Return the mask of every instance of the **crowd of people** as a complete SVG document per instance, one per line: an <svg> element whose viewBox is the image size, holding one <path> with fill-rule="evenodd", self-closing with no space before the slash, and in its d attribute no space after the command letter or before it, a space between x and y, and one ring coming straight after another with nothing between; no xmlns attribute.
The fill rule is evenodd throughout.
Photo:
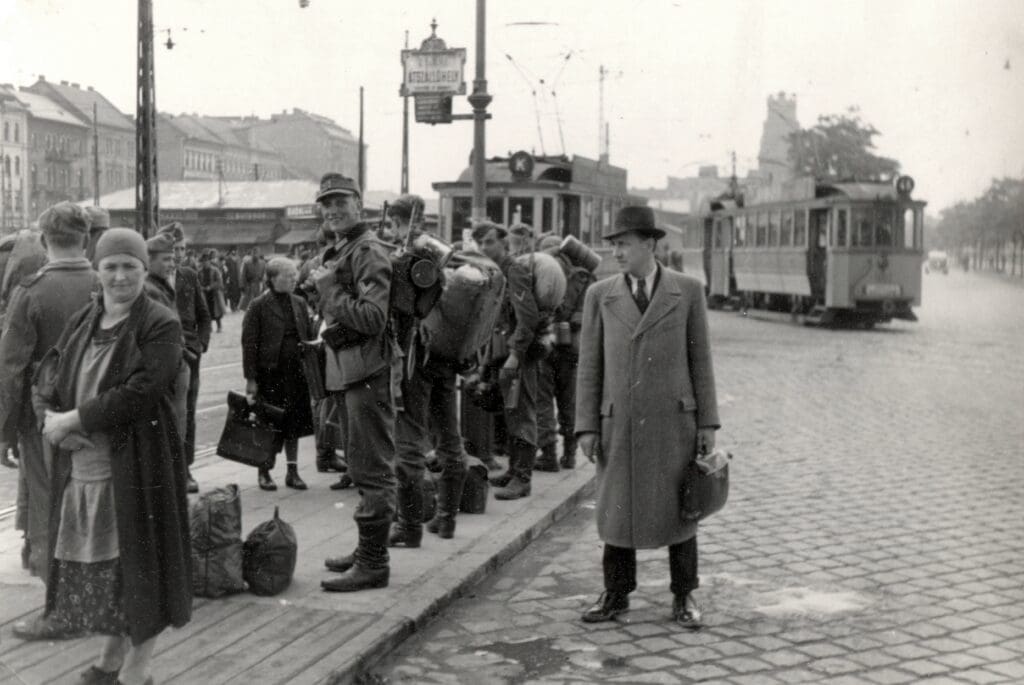
<svg viewBox="0 0 1024 685"><path fill-rule="evenodd" d="M424 236L422 198L404 194L388 208L386 229L362 220L361 190L353 180L331 172L322 178L316 200L323 215L319 250L303 260L207 250L196 256L178 222L163 227L147 241L130 229L111 228L105 211L61 202L40 216L42 258L35 272L24 275L7 302L0 346L0 453L19 445L18 528L25 532L24 564L47 584L45 613L15 629L25 639L55 639L98 633L110 638L82 682L145 683L155 638L166 627L186 624L192 611L187 495L200 489L190 470L195 456L195 415L202 357L226 312L244 310L240 354L248 397L279 409L287 488L308 489L299 472L299 438L315 434L317 471L340 474L331 489L356 487L358 543L350 553L325 559L324 591L347 592L388 586L392 548L419 549L426 530L443 540L453 538L468 467L458 388L497 387L500 407L490 407L495 449L475 450L491 470L496 499L529 498L534 473L575 468L578 450L598 467L598 530L604 542L605 592L583 621L611 620L628 608L628 595L636 586L635 549L669 546L675 619L693 627L701 618L690 594L697 586L696 525L679 519L678 481L697 450L711 450L718 423L701 285L654 261L660 230L646 207L624 208L608 236L622 275L600 281L564 252L560 237L538 234L527 224L476 223L470 244L450 246L449 254L472 254L490 264L503 278L493 335L472 353L447 356L432 349L424 322L444 292L443 272L432 280L410 270ZM565 285L555 300L539 294L538 253L553 256ZM438 472L435 516L424 522L424 479L428 466ZM313 370L301 359L302 344L321 345L322 366ZM261 490L276 490L272 462L256 473ZM509 468L501 470L495 452L507 454ZM323 389L315 403L309 391L314 382Z"/></svg>

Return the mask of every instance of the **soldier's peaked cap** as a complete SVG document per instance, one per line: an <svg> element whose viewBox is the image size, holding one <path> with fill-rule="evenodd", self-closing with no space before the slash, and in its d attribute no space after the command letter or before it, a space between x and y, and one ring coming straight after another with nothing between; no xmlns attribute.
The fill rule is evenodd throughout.
<svg viewBox="0 0 1024 685"><path fill-rule="evenodd" d="M333 195L350 195L361 196L361 192L357 181L336 172L330 172L325 174L321 179L319 191L316 197L316 202L321 202L326 198Z"/></svg>

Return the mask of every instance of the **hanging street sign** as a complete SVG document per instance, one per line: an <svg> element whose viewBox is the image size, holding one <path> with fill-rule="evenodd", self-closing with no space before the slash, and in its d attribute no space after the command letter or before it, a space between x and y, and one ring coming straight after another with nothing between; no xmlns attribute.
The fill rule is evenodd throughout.
<svg viewBox="0 0 1024 685"><path fill-rule="evenodd" d="M467 51L463 48L436 50L402 50L404 78L400 94L404 96L430 94L464 95L467 91L464 79L464 69Z"/></svg>
<svg viewBox="0 0 1024 685"><path fill-rule="evenodd" d="M415 122L434 124L452 122L452 100L451 95L429 94L415 96Z"/></svg>

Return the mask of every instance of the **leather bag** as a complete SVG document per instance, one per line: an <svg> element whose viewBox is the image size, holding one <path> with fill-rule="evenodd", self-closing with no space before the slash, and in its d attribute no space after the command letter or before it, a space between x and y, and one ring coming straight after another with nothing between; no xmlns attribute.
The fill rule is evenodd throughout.
<svg viewBox="0 0 1024 685"><path fill-rule="evenodd" d="M242 573L251 593L262 596L272 596L284 591L291 583L295 570L297 558L297 539L293 526L280 519L278 510L276 506L273 518L256 526L247 537L243 545Z"/></svg>
<svg viewBox="0 0 1024 685"><path fill-rule="evenodd" d="M275 426L284 419L284 410L262 402L250 405L246 396L235 392L229 392L227 397L228 411L224 428L217 446L217 455L236 462L260 468L268 467L275 456L283 447L283 433Z"/></svg>
<svg viewBox="0 0 1024 685"><path fill-rule="evenodd" d="M688 521L702 520L722 509L725 505L729 495L729 461L732 457L731 453L716 449L709 454L700 454L689 465L682 485L680 498L683 518Z"/></svg>

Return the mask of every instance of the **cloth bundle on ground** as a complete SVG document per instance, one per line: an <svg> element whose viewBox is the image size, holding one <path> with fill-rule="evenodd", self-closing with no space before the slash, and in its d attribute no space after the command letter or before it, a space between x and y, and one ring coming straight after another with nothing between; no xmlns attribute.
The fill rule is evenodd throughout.
<svg viewBox="0 0 1024 685"><path fill-rule="evenodd" d="M449 260L444 270L444 287L439 301L422 321L421 329L425 344L430 353L451 361L461 362L471 358L489 341L500 311L505 284L505 280L499 268L490 260L476 252L457 252Z"/></svg>
<svg viewBox="0 0 1024 685"><path fill-rule="evenodd" d="M190 530L193 573L193 591L195 596L213 598L243 591L246 587L243 579L241 525L241 505L238 485L232 484L203 493L190 509Z"/></svg>
<svg viewBox="0 0 1024 685"><path fill-rule="evenodd" d="M297 558L297 539L293 526L280 519L278 510L276 506L273 519L260 524L253 529L247 537L243 546L243 577L253 595L273 596L287 589L293 579Z"/></svg>

